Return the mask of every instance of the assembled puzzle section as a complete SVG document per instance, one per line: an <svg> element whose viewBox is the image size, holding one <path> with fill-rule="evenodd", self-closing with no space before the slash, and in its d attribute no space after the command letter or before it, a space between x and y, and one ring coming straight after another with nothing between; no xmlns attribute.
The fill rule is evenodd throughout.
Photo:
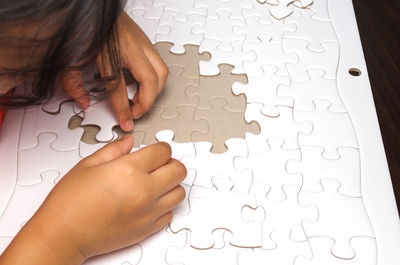
<svg viewBox="0 0 400 265"><path fill-rule="evenodd" d="M185 164L189 174L182 184L187 193L185 200L175 211L174 219L168 227L138 244L88 260L85 264L95 265L158 264L257 264L308 265L327 264L366 265L394 265L400 258L387 239L388 235L382 236L382 222L375 222L378 218L365 191L365 160L371 161L372 153L365 153L366 141L381 146L381 139L365 137L364 131L356 130L364 117L354 118L356 103L365 98L365 90L348 97L349 84L342 81L347 72L340 72L348 37L339 39L343 31L331 20L330 11L342 6L353 11L350 0L279 1L275 0L129 0L124 9L145 32L169 68L169 76L162 92L149 112L135 122L133 151L162 140L172 146L172 156ZM0 179L0 252L6 247L61 177L78 161L124 134L119 127L110 103L105 101L92 105L84 112L58 89L55 98L41 107L26 108L23 112L11 111L5 122L19 134L14 149L0 141L0 157L9 154L3 161L10 161L10 166L0 170L11 177ZM130 99L141 87L134 83L127 87ZM346 12L339 20L349 23L354 20L354 14ZM390 241L400 244L400 236L394 228ZM375 192L381 195L388 187L377 184ZM46 157L47 163L41 163L37 157ZM393 212L386 212L382 217L393 217ZM6 130L0 137L13 136ZM379 129L376 121L368 126ZM382 205L383 201L375 201L374 205ZM385 228L393 227L385 222ZM350 46L355 47L353 39Z"/></svg>

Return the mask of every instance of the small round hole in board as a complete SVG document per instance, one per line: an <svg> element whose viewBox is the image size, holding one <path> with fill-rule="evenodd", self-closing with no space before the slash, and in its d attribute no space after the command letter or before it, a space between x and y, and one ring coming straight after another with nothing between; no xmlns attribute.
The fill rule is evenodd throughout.
<svg viewBox="0 0 400 265"><path fill-rule="evenodd" d="M355 76L360 76L361 74L361 70L360 70L356 68L353 68L349 69L349 71L350 75Z"/></svg>

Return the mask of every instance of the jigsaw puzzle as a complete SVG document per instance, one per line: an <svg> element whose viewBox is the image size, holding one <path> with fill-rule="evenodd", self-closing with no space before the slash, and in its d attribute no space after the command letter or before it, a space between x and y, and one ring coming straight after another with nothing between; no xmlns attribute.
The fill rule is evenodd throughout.
<svg viewBox="0 0 400 265"><path fill-rule="evenodd" d="M270 190L268 193L268 198L275 201L279 201L287 199L286 195L282 189L284 184L293 184L300 186L302 182L301 175L289 175L286 169L287 160L288 161L293 159L295 161L300 159L300 154L299 150L283 150L282 148L284 141L279 138L270 138L267 140L269 148L262 152L254 151L252 146L248 144L249 152L247 157L236 157L234 160L235 167L240 171L248 170L252 172L253 178L252 185L260 185L269 186Z"/></svg>
<svg viewBox="0 0 400 265"><path fill-rule="evenodd" d="M184 216L176 215L170 225L172 231L177 232L183 229L188 229L191 233L191 238L190 245L195 248L202 249L212 248L214 245L214 240L212 236L213 232L218 229L226 229L232 233L232 237L229 243L236 246L249 247L256 247L261 246L261 227L259 223L253 222L245 222L242 218L242 208L245 204L255 209L256 205L256 196L244 193L236 193L232 191L233 185L228 178L214 178L214 190L199 191L193 187L189 198L191 208L189 214ZM213 218L202 218L208 215L213 216ZM229 207L224 207L227 205L232 205ZM195 194L201 194L196 196ZM200 222L197 220L203 220Z"/></svg>
<svg viewBox="0 0 400 265"><path fill-rule="evenodd" d="M201 43L199 49L200 52L208 52L212 55L210 60L200 60L199 65L199 71L202 76L214 76L220 74L219 64L228 64L233 66L232 74L244 74L245 72L243 65L243 60L249 60L251 61L256 59L256 55L254 51L244 52L242 48L242 41L235 41L231 43L233 49L229 50L222 50L218 48L220 42L216 40L203 39Z"/></svg>
<svg viewBox="0 0 400 265"><path fill-rule="evenodd" d="M199 45L202 39L201 34L194 34L192 31L193 26L198 25L204 25L205 17L201 15L192 14L188 14L186 20L179 20L179 14L166 9L158 23L161 26L166 26L170 28L167 34L160 33L156 35L156 42L171 42L174 44L169 51L179 54L185 53L185 49L184 47L186 44Z"/></svg>
<svg viewBox="0 0 400 265"><path fill-rule="evenodd" d="M186 87L185 94L189 97L197 97L199 100L197 107L200 109L212 109L212 102L209 102L214 98L221 98L225 99L226 103L225 107L228 111L239 112L244 112L246 108L246 98L243 96L235 96L231 91L233 83L247 83L247 78L245 74L238 75L232 74L233 67L231 65L219 64L219 70L220 72L218 76L200 76L198 85L196 86L191 85Z"/></svg>
<svg viewBox="0 0 400 265"><path fill-rule="evenodd" d="M190 246L190 235L187 242L184 248L171 247L166 254L166 262L169 264L177 264L178 262L182 264L200 265L207 264L237 264L237 256L238 248L232 246L232 245L225 243L230 241L231 235L228 231L224 231L222 245L209 249L200 249L194 248Z"/></svg>
<svg viewBox="0 0 400 265"><path fill-rule="evenodd" d="M313 0L257 0L257 2L261 4L265 4L269 5L269 12L271 16L275 19L280 20L284 19L290 16L297 11L295 8L304 9L308 8L313 4Z"/></svg>
<svg viewBox="0 0 400 265"><path fill-rule="evenodd" d="M172 48L174 44L169 42L159 42L154 45L156 49L168 67L176 66L184 69L183 76L189 78L199 78L200 76L198 64L199 61L207 61L211 58L210 54L205 52L199 51L199 47L195 45L190 45L188 44L184 45L185 52L182 54L177 54L172 52Z"/></svg>
<svg viewBox="0 0 400 265"><path fill-rule="evenodd" d="M237 261L239 265L252 264L256 265L271 264L292 264L293 260L299 257L305 257L311 258L312 254L311 250L307 241L292 241L290 238L290 229L279 229L272 232L271 239L275 241L276 247L269 249L264 248L260 248L249 250L241 250L238 255L238 261Z"/></svg>
<svg viewBox="0 0 400 265"><path fill-rule="evenodd" d="M380 214L386 217L394 212L385 207L392 201L371 201L371 188L366 183L364 168L368 161L374 163L376 148L364 153L370 142L381 145L380 139L366 137L363 130L359 130L360 118L355 119L361 101L370 102L364 94L348 96L341 66L343 47L339 29L330 16L332 7L343 6L349 9L348 0L329 1L324 0L128 0L124 9L144 31L169 68L169 75L164 89L149 112L134 122L135 145L132 152L144 146L163 141L171 144L172 156L186 165L188 174L182 185L187 193L184 202L176 209L174 218L169 226L138 244L87 260L86 265L214 264L241 265L257 264L302 265L338 264L349 265L395 265L398 261L396 242L400 242L400 235L382 233L382 229L396 226L387 219L384 224L378 222L376 207L388 209ZM5 162L0 168L0 253L4 250L26 221L31 217L60 178L81 159L86 157L125 134L119 127L110 103L102 100L84 112L57 86L52 100L43 105L8 111L0 137L0 160ZM130 76L127 89L131 99L137 89L136 81ZM352 15L340 19L347 22L354 20ZM357 97L357 104L348 104ZM372 189L382 196L383 191ZM378 127L377 122L367 128Z"/></svg>

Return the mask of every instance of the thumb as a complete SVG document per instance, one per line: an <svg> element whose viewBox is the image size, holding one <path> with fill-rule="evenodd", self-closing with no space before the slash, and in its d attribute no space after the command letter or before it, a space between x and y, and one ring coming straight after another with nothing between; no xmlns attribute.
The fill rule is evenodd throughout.
<svg viewBox="0 0 400 265"><path fill-rule="evenodd" d="M82 164L89 167L108 162L123 156L129 153L132 149L134 141L132 135L125 135L122 139L108 144L91 155L81 161Z"/></svg>

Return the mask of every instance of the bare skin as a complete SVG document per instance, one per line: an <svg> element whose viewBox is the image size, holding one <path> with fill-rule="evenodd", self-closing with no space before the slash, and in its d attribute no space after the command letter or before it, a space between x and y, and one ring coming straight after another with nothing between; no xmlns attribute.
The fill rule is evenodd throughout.
<svg viewBox="0 0 400 265"><path fill-rule="evenodd" d="M122 129L130 132L133 128L133 123L132 118L135 119L139 118L151 108L156 98L162 90L168 76L168 69L163 61L145 34L127 14L122 12L119 22L120 49L123 66L129 69L135 79L139 84L139 91L133 99L134 106L130 108L124 81L122 81L116 91L111 95L110 99L119 122ZM89 98L85 89L81 85L81 72L69 73L63 76L63 89L85 109L89 106ZM107 66L103 67L99 56L97 63L100 69L107 68ZM100 72L102 76L107 75L107 73ZM76 89L77 85L80 88Z"/></svg>
<svg viewBox="0 0 400 265"><path fill-rule="evenodd" d="M24 226L0 258L0 265L17 264L80 264L90 257L115 250L136 243L161 229L171 221L173 209L185 198L185 192L180 183L186 177L186 168L178 161L171 158L171 150L168 144L161 143L147 147L133 153L129 153L133 145L133 137L126 136L122 139L108 145L80 162L57 184L36 213ZM124 12L119 21L121 56L124 64L132 73L140 86L139 91L134 99L135 105L130 109L124 83L111 95L111 101L122 128L130 131L133 127L132 118L139 117L151 108L155 99L162 89L168 74L167 68L143 32ZM64 90L72 96L83 107L87 107L89 102L84 90L80 87L81 73L76 72L71 75L64 75L63 80ZM0 93L4 93L19 83L18 79L12 76L0 76ZM12 57L13 53L0 49L0 67L14 67Z"/></svg>
<svg viewBox="0 0 400 265"><path fill-rule="evenodd" d="M161 229L171 221L172 211L185 197L185 190L179 185L186 175L186 168L179 162L171 158L171 150L168 144L161 143L144 148L136 152L129 154L133 144L132 136L126 136L121 140L110 144L79 163L57 184L38 211L24 227L0 258L0 264L80 264L89 257L121 248L136 243Z"/></svg>

